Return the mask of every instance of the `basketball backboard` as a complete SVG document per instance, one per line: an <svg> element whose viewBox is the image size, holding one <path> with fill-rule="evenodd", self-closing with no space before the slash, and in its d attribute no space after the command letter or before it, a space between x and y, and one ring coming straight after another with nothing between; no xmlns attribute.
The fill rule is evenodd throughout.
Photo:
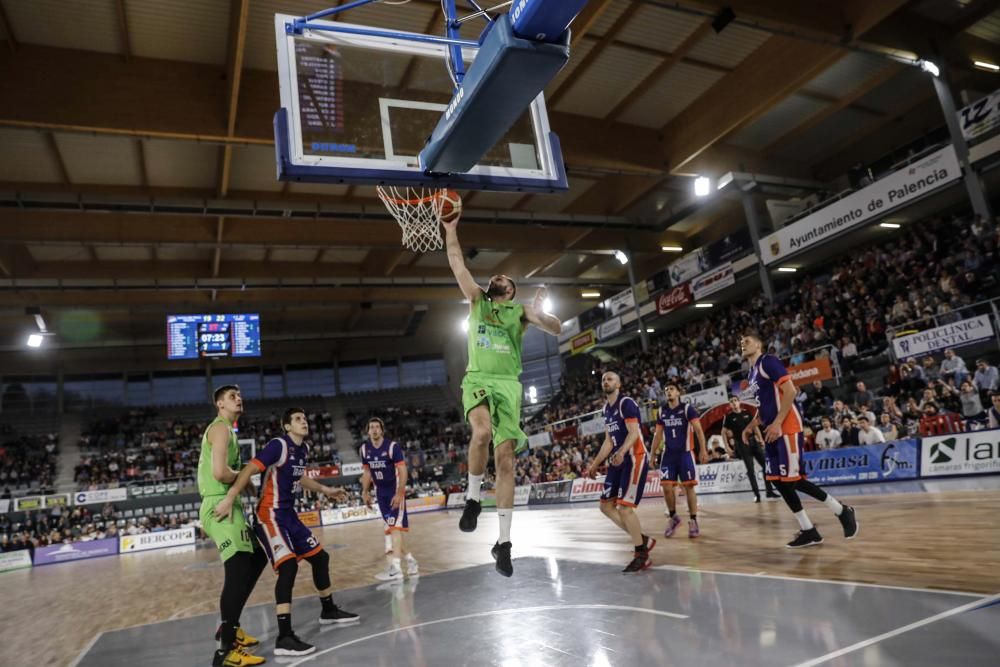
<svg viewBox="0 0 1000 667"><path fill-rule="evenodd" d="M297 17L278 14L275 18L281 108L274 119L279 180L356 184L384 184L534 192L562 191L568 187L558 139L550 128L543 96L539 94L520 118L469 173L430 175L419 168L417 158L429 136L452 103L455 89L448 65L448 44L419 40L428 36L338 22L312 21L298 35L291 27ZM474 67L477 43L467 41L460 51L467 67Z"/></svg>

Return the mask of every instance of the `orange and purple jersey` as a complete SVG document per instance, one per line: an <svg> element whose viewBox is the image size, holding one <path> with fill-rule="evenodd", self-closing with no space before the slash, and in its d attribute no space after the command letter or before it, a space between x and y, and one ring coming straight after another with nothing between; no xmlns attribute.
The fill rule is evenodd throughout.
<svg viewBox="0 0 1000 667"><path fill-rule="evenodd" d="M695 451L693 424L700 421L700 417L696 409L690 403L681 403L672 408L668 405L663 407L657 420L657 430L662 429L665 448L670 451Z"/></svg>
<svg viewBox="0 0 1000 667"><path fill-rule="evenodd" d="M759 404L759 417L764 428L774 422L780 409L781 397L780 387L787 382L792 382L790 375L781 361L773 355L763 354L756 361L750 369L746 393L754 395ZM794 402L782 424L782 434L793 435L803 431L803 421Z"/></svg>
<svg viewBox="0 0 1000 667"><path fill-rule="evenodd" d="M633 398L620 394L614 403L607 403L603 409L603 417L607 431L613 441L612 456L624 445L628 433L628 423L639 424L641 417L639 407ZM646 454L641 432L632 448L631 454L636 458Z"/></svg>
<svg viewBox="0 0 1000 667"><path fill-rule="evenodd" d="M369 440L365 440L359 451L362 464L369 472L374 483L376 494L380 496L395 494L397 484L396 467L406 465L402 450L399 444L394 441L383 440L381 447L377 447Z"/></svg>
<svg viewBox="0 0 1000 667"><path fill-rule="evenodd" d="M301 479L305 473L307 457L309 449L307 444L296 445L290 436L286 435L270 440L251 462L264 474L258 506L258 512L274 509L294 509L295 495L301 491Z"/></svg>

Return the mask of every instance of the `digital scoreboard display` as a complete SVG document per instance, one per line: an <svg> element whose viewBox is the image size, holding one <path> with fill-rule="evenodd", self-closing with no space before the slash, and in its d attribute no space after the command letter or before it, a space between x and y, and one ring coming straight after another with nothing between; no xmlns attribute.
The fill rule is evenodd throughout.
<svg viewBox="0 0 1000 667"><path fill-rule="evenodd" d="M257 357L261 355L259 314L225 315L170 315L167 319L167 345L168 359L193 359L207 357Z"/></svg>

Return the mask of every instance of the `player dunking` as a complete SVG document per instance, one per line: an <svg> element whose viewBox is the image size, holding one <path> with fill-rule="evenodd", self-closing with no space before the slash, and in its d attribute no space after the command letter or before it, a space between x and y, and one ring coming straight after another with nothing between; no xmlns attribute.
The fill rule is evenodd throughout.
<svg viewBox="0 0 1000 667"><path fill-rule="evenodd" d="M470 303L467 371L462 383L464 412L472 430L468 459L469 469L466 502L459 526L463 532L474 532L481 509L481 485L489 455L488 444L493 441L496 475L496 498L499 523L499 537L491 552L495 559L497 572L506 577L513 575L510 534L514 495L514 455L527 445L527 437L520 427L520 412L523 389L520 382L522 338L529 323L550 334L559 335L562 323L555 317L543 312L544 288L538 290L531 305L525 306L515 302L516 286L512 279L503 275L493 275L485 292L479 287L466 267L457 233L458 217L449 222L444 222L448 262L461 290Z"/></svg>
<svg viewBox="0 0 1000 667"><path fill-rule="evenodd" d="M797 494L798 490L828 506L840 520L845 538L851 539L857 536L859 528L853 508L843 504L816 485L806 479L800 467L800 459L804 439L802 420L794 403L797 390L785 367L777 357L764 353L761 339L755 334L745 334L741 340L742 355L750 364L746 393L756 397L759 402L758 413L742 432L743 442L747 444L757 423L765 427L765 474L774 484L799 523L801 531L786 547L799 548L821 544L824 540L805 512Z"/></svg>
<svg viewBox="0 0 1000 667"><path fill-rule="evenodd" d="M202 501L199 514L202 530L215 542L224 565L224 583L220 601L221 625L217 634L220 645L213 658L214 667L245 667L262 664L265 659L247 653L245 649L258 645L259 641L245 633L239 626L240 615L267 561L266 556L247 525L240 504L227 511L227 518L219 521L212 511L226 499L237 476L240 461L238 441L232 427L244 410L239 388L235 385L225 385L216 389L213 396L218 415L209 425L202 439L198 470L198 488Z"/></svg>
<svg viewBox="0 0 1000 667"><path fill-rule="evenodd" d="M416 576L419 572L417 561L406 548L405 534L409 529L405 498L406 485L408 477L407 467L401 446L395 441L386 441L384 437L384 424L381 419L374 417L368 420L367 429L369 437L360 447L360 456L363 468L361 483L362 487L362 499L367 507L372 508L370 489L374 481L378 506L392 541L392 558L386 571L375 576L381 581L394 581L403 579L401 564L404 554L407 562L407 576Z"/></svg>
<svg viewBox="0 0 1000 667"><path fill-rule="evenodd" d="M689 513L689 539L701 535L697 519L697 496L695 488L698 482L695 454L695 436L698 444L698 462L704 465L708 459L705 439L698 412L692 405L680 402L681 393L680 386L675 382L668 382L665 387L667 403L661 410L657 422L652 449L655 457L663 445L663 451L660 461L661 483L669 517L664 537L672 537L681 521L676 512L676 485L681 484L685 491Z"/></svg>
<svg viewBox="0 0 1000 667"><path fill-rule="evenodd" d="M256 473L264 473L257 510L256 533L277 575L275 588L276 610L279 633L275 646L275 656L301 656L313 652L315 647L299 639L292 630L291 619L292 594L299 561L304 559L311 564L314 584L319 594L322 609L319 624L346 623L358 620L358 615L338 608L333 602L329 568L329 556L309 529L300 520L294 508L295 495L301 488L343 500L347 495L342 489L326 486L305 475L308 447L305 440L310 429L305 413L301 408L288 408L281 419L285 435L270 440L251 462L242 469L223 501L216 506L214 514L217 519L228 516L239 495Z"/></svg>
<svg viewBox="0 0 1000 667"><path fill-rule="evenodd" d="M640 428L640 411L634 399L620 393L621 379L615 372L607 372L602 375L602 389L607 401L602 411L605 427L605 438L600 450L588 467L585 474L593 479L597 469L607 458L609 463L600 504L601 512L631 537L634 547L634 557L622 572L637 572L650 566L649 552L657 542L642 533L640 522L635 510L641 500L648 472L648 458Z"/></svg>

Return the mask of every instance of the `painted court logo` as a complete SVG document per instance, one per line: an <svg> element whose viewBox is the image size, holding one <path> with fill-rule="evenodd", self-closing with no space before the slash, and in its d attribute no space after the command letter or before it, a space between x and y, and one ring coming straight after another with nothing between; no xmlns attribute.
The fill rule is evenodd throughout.
<svg viewBox="0 0 1000 667"><path fill-rule="evenodd" d="M954 438L948 438L948 439L932 444L930 450L931 458L931 462L935 464L949 463L953 460L955 453L955 448L956 442Z"/></svg>

